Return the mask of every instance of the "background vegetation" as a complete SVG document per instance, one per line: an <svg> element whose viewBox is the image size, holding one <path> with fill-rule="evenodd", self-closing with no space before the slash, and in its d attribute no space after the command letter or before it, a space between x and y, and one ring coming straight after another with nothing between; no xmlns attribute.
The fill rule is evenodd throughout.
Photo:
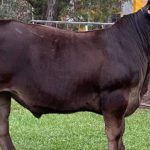
<svg viewBox="0 0 150 150"><path fill-rule="evenodd" d="M24 0L1 0L0 11L0 19L12 19L19 20L25 22L26 22L30 21L32 17L31 18L32 14L31 5Z"/></svg>
<svg viewBox="0 0 150 150"><path fill-rule="evenodd" d="M122 3L128 0L60 0L11 0L0 0L1 5L0 8L0 18L12 18L23 21L27 21L32 19L31 15L32 17L33 15L35 19L50 20L63 20L72 19L75 21L107 21L110 15L120 13Z"/></svg>

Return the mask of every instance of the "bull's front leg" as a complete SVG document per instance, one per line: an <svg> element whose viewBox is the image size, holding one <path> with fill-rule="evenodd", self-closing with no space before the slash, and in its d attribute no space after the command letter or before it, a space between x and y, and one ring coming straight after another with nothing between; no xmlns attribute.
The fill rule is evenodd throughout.
<svg viewBox="0 0 150 150"><path fill-rule="evenodd" d="M104 116L105 120L105 127L108 140L108 150L125 150L124 144L123 143L122 138L124 131L124 121L123 121L124 119L119 120L117 119L116 121L116 117L115 119L113 115L108 116L106 115Z"/></svg>
<svg viewBox="0 0 150 150"><path fill-rule="evenodd" d="M9 94L7 93L0 93L0 145L2 149L3 150L15 150L15 149L13 145L12 141L10 137L9 130L9 119L8 121L9 117L11 104L11 98Z"/></svg>
<svg viewBox="0 0 150 150"><path fill-rule="evenodd" d="M102 105L103 111L102 109L105 123L105 127L108 140L108 150L125 150L124 144L123 143L122 138L124 131L125 122L124 117L127 106L128 92L124 90L115 90L117 91L112 91L114 92L104 94L103 99Z"/></svg>

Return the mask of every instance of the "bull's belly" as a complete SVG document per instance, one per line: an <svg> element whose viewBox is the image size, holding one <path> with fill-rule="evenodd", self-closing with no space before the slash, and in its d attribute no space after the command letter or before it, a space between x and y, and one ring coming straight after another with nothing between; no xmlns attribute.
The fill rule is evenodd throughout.
<svg viewBox="0 0 150 150"><path fill-rule="evenodd" d="M27 93L20 92L19 90L16 90L15 92L14 99L30 111L31 111L34 116L39 117L43 114L52 113L72 113L80 111L89 111L96 112L98 113L100 109L99 102L99 94L92 92L94 93L90 93L83 95L85 96L81 95L75 96L77 95L72 95L68 97L54 97L48 94L44 93L33 93L29 95L28 93L27 90L20 90L22 91L26 91Z"/></svg>

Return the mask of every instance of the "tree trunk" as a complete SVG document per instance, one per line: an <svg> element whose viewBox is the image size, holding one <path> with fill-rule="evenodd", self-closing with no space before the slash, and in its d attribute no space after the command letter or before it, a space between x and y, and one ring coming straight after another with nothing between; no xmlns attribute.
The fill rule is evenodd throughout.
<svg viewBox="0 0 150 150"><path fill-rule="evenodd" d="M42 20L46 20L46 19L51 21L58 20L58 18L63 7L63 5L69 5L70 0L40 0L42 1L38 0L24 0L31 4L34 9L34 13L33 11L35 18L35 19Z"/></svg>
<svg viewBox="0 0 150 150"><path fill-rule="evenodd" d="M34 9L33 14L34 14L34 18L40 20L45 20L46 19L47 9L47 2L46 1L32 0L24 0L26 1L31 4L31 5Z"/></svg>
<svg viewBox="0 0 150 150"><path fill-rule="evenodd" d="M58 2L59 4L58 0L48 0L48 4L47 7L48 5L47 10L47 20L50 21L54 21L58 20L58 13L59 15L58 10ZM48 25L52 25L54 24L48 23Z"/></svg>

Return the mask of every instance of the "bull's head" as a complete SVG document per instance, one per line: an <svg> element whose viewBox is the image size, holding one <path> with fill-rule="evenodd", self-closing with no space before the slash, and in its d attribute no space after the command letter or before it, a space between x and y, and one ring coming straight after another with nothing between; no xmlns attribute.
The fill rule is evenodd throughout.
<svg viewBox="0 0 150 150"><path fill-rule="evenodd" d="M150 0L148 0L146 6L145 6L141 9L144 14L149 16L150 14Z"/></svg>

